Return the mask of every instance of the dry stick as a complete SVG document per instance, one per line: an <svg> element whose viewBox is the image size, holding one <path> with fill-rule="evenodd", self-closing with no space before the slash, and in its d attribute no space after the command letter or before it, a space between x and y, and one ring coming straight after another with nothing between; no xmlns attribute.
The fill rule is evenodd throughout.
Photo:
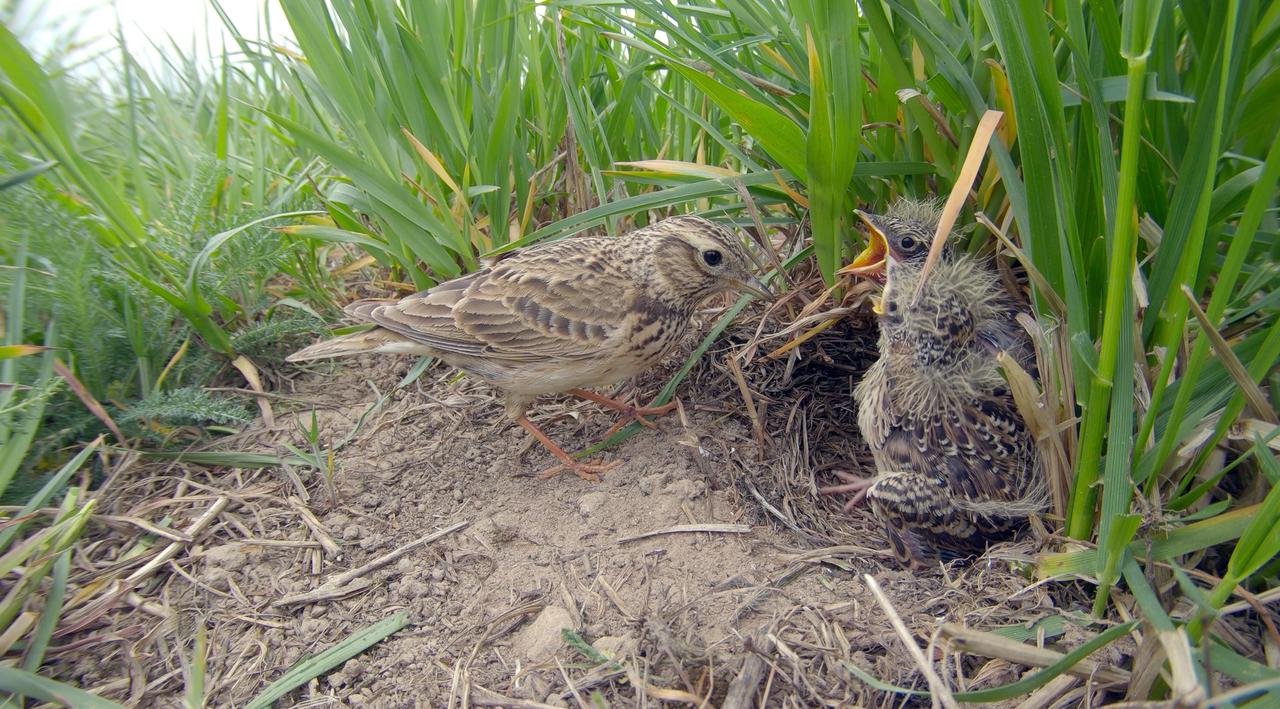
<svg viewBox="0 0 1280 709"><path fill-rule="evenodd" d="M1076 687L1081 682L1079 678L1064 673L1055 678L1028 696L1024 701L1017 705L1016 709L1041 709L1050 706L1067 692Z"/></svg>
<svg viewBox="0 0 1280 709"><path fill-rule="evenodd" d="M315 603L343 598L364 590L372 586L373 582L367 579L358 579L342 586L331 586L323 585L312 591L285 597L273 602L273 607L282 607L286 605L293 605L307 603Z"/></svg>
<svg viewBox="0 0 1280 709"><path fill-rule="evenodd" d="M733 185L736 191L742 199L756 228L759 244L768 257L770 264L788 286L794 286L794 282L787 270L783 266L780 258L769 239L768 234L754 200L745 186L740 180L734 180Z"/></svg>
<svg viewBox="0 0 1280 709"><path fill-rule="evenodd" d="M122 599L126 597L137 585L175 557L185 544L180 542L172 542L148 563L123 580L118 580L113 583L111 589L88 604L75 617L69 617L65 623L61 624L55 634L56 637L62 637L83 629L108 612ZM182 532L193 540L216 519L229 503L229 498L221 495L200 517Z"/></svg>
<svg viewBox="0 0 1280 709"><path fill-rule="evenodd" d="M157 569L175 557L185 544L181 542L172 542L152 560L125 579L126 588L131 589L139 582L149 576ZM229 505L229 498L221 495L193 524L183 531L189 538L194 539Z"/></svg>
<svg viewBox="0 0 1280 709"><path fill-rule="evenodd" d="M590 705L587 704L581 695L580 691L569 677L558 657L552 657L569 691L576 701L581 709L590 709Z"/></svg>
<svg viewBox="0 0 1280 709"><path fill-rule="evenodd" d="M922 270L918 284L912 300L913 305L921 295L927 276L939 258L946 238L949 233L975 179L989 144L1004 114L999 111L987 110L981 119L976 130L964 163L950 194L944 206L931 247Z"/></svg>
<svg viewBox="0 0 1280 709"><path fill-rule="evenodd" d="M1065 655L1049 649L1036 647L986 632L972 630L957 624L947 623L942 626L942 634L955 649L971 654L1003 659L1012 663L1040 667L1049 666L1061 660ZM1067 669L1066 673L1105 684L1128 684L1132 674L1124 670L1102 666L1094 661L1085 659Z"/></svg>
<svg viewBox="0 0 1280 709"><path fill-rule="evenodd" d="M399 547L359 567L337 575L326 581L318 588L310 592L283 597L272 604L274 607L321 600L355 580L398 559L413 549L435 541L468 526L470 521L462 521ZM342 595L346 595L345 589Z"/></svg>
<svg viewBox="0 0 1280 709"><path fill-rule="evenodd" d="M296 496L290 495L287 499L288 504L300 518L316 540L327 553L333 556L340 555L341 549L324 528L320 522L310 510Z"/></svg>
<svg viewBox="0 0 1280 709"><path fill-rule="evenodd" d="M559 707L530 700L519 699L506 696L472 682L471 687L470 704L474 706L487 707L505 707L513 709L560 709Z"/></svg>
<svg viewBox="0 0 1280 709"><path fill-rule="evenodd" d="M114 523L134 526L150 534L176 542L188 542L192 541L189 536L177 530L161 527L146 520L135 517L119 515L99 514L90 514L89 521L108 525ZM61 509L52 507L46 507L33 510L29 513L19 518L6 519L1 528L25 522L37 516L51 516L55 517L63 513ZM12 514L23 508L16 506L4 505L0 507L0 514Z"/></svg>
<svg viewBox="0 0 1280 709"><path fill-rule="evenodd" d="M763 677L768 664L758 653L772 652L772 643L768 640L767 633L761 631L752 636L747 644L751 652L744 661L740 672L730 683L725 699L721 709L753 709L758 685Z"/></svg>
<svg viewBox="0 0 1280 709"><path fill-rule="evenodd" d="M960 709L948 687L942 681L917 645L900 617L881 589L877 581L869 574L864 574L864 580L879 604L885 612L892 626L908 651L925 676L934 699L948 709Z"/></svg>
<svg viewBox="0 0 1280 709"><path fill-rule="evenodd" d="M608 582L603 576L599 576L596 580L600 585L605 595L615 606L629 622L637 620L639 617L634 615L621 599L618 593Z"/></svg>
<svg viewBox="0 0 1280 709"><path fill-rule="evenodd" d="M766 448L763 427L749 386L746 380L734 354L730 353L724 357L727 366L735 380L752 425L753 436L762 457Z"/></svg>
<svg viewBox="0 0 1280 709"><path fill-rule="evenodd" d="M620 544L656 536L671 534L704 532L709 533L723 533L742 534L749 533L753 530L749 525L739 524L689 524L685 525L676 525L668 528L646 532L640 534L618 538L615 542Z"/></svg>

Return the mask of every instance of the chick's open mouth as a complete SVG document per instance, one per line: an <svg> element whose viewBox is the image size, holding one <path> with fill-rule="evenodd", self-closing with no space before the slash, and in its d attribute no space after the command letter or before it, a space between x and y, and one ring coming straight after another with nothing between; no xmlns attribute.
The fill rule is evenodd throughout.
<svg viewBox="0 0 1280 709"><path fill-rule="evenodd" d="M849 264L838 271L839 274L870 277L883 282L888 249L885 236L868 214L860 210L854 211L867 227L868 233L868 246Z"/></svg>

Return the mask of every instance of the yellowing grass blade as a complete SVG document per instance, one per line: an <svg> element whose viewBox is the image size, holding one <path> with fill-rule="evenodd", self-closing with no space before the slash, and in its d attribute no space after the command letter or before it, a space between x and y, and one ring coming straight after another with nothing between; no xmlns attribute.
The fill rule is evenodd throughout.
<svg viewBox="0 0 1280 709"><path fill-rule="evenodd" d="M987 110L979 123L960 173L944 206L931 248L922 271L920 280L913 298L918 298L928 275L939 257L946 238L950 232L975 179L984 158L991 139L997 129L1004 114L1000 111Z"/></svg>
<svg viewBox="0 0 1280 709"><path fill-rule="evenodd" d="M1280 424L1280 420L1270 405L1266 396L1254 381L1245 367L1199 305L1194 295L1187 286L1183 285L1180 290L1188 303L1191 311L1199 322L1212 347L1223 365L1237 385L1247 401L1258 417L1273 425Z"/></svg>
<svg viewBox="0 0 1280 709"><path fill-rule="evenodd" d="M41 346L25 344L12 345L0 346L0 359L7 359L33 355L46 351L48 348Z"/></svg>
<svg viewBox="0 0 1280 709"><path fill-rule="evenodd" d="M630 161L615 162L615 166L635 168L636 170L665 175L682 175L700 177L710 179L737 176L738 172L725 168L693 162L661 159ZM615 171L606 171L610 174L629 174L629 172Z"/></svg>
<svg viewBox="0 0 1280 709"><path fill-rule="evenodd" d="M75 395L79 398L86 408L114 434L119 442L124 445L127 439L123 435L111 416L68 367L59 360L55 359L53 363L53 368L64 380Z"/></svg>
<svg viewBox="0 0 1280 709"><path fill-rule="evenodd" d="M274 427L275 423L273 411L267 398L256 365L246 357L242 355L232 361L232 365L241 372L252 389L259 394L256 398L265 425L270 428Z"/></svg>
<svg viewBox="0 0 1280 709"><path fill-rule="evenodd" d="M443 164L435 154L424 145L407 129L401 129L404 135L418 154L437 177L449 187L451 191L457 194L461 194L462 190L448 173Z"/></svg>

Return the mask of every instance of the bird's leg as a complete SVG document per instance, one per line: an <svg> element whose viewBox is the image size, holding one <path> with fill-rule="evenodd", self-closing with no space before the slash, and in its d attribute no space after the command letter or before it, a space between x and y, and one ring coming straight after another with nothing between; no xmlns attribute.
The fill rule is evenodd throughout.
<svg viewBox="0 0 1280 709"><path fill-rule="evenodd" d="M867 495L868 491L875 482L875 478L860 478L848 473L840 471L835 471L835 475L842 480L845 484L822 487L817 490L820 495L832 495L854 493L853 497L844 504L841 510L848 512L858 505Z"/></svg>
<svg viewBox="0 0 1280 709"><path fill-rule="evenodd" d="M628 423L634 421L648 428L657 429L657 425L643 417L646 416L656 416L668 414L677 407L674 401L658 407L639 407L621 402L599 394L579 388L570 390L571 394L596 403L622 413L624 417L605 433L605 438Z"/></svg>
<svg viewBox="0 0 1280 709"><path fill-rule="evenodd" d="M575 460L561 448L552 441L533 423L526 416L522 415L516 421L525 429L555 457L559 460L560 464L547 469L538 474L539 479L549 479L564 470L569 470L585 480L594 482L599 480L599 475L619 465L621 461L616 461L608 463L596 463L579 461Z"/></svg>

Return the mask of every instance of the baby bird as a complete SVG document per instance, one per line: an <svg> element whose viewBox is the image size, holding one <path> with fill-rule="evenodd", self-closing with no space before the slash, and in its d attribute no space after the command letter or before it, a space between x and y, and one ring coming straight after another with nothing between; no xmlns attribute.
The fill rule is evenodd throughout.
<svg viewBox="0 0 1280 709"><path fill-rule="evenodd" d="M624 413L624 418L654 427L644 416L668 413L675 404L652 408L631 406L583 389L618 383L655 366L684 335L696 306L711 294L740 289L768 298L770 293L751 273L751 262L742 241L724 227L696 216L677 216L619 237L573 238L509 251L482 269L398 300L366 300L350 303L344 311L358 320L376 324L372 329L317 343L287 357L293 362L366 353L432 355L504 391L506 413L540 442L560 463L539 475L545 479L567 469L590 481L618 464L576 461L526 417L527 410L539 395L568 392Z"/></svg>
<svg viewBox="0 0 1280 709"><path fill-rule="evenodd" d="M869 247L842 272L871 276L883 281L884 290L876 311L880 317L880 356L855 389L860 430L872 451L878 474L870 481L840 474L847 484L822 489L823 494L856 492L846 510L865 496L902 563L922 567L982 549L986 540L1008 531L1046 505L1046 490L1033 441L998 368L996 355L1004 351L1035 377L1034 352L1029 336L1014 320L1019 308L987 264L944 247L917 300L916 293L939 217L935 205L899 200L882 215L857 212L870 230Z"/></svg>

